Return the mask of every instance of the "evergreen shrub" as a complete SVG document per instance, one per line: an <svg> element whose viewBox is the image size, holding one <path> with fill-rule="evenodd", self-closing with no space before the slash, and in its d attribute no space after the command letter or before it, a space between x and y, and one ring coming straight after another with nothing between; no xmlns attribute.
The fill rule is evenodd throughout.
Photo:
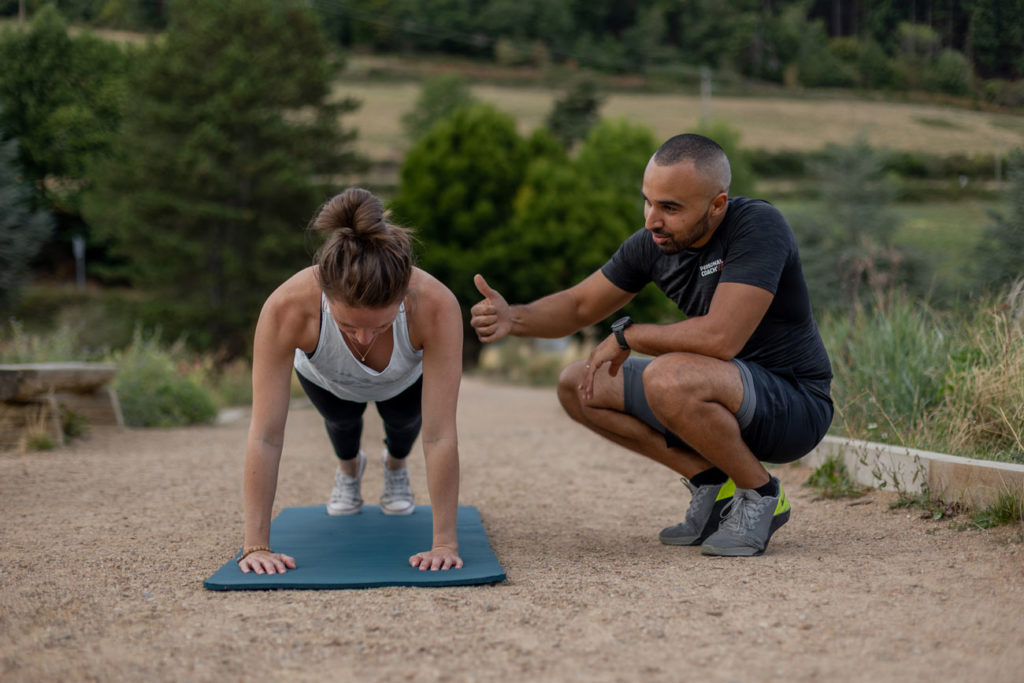
<svg viewBox="0 0 1024 683"><path fill-rule="evenodd" d="M125 424L131 427L172 427L213 422L217 414L217 405L213 394L190 376L188 363L182 352L183 345L179 343L167 348L161 347L158 333L147 337L137 330L132 345L112 357L119 369L114 383L120 402Z"/></svg>

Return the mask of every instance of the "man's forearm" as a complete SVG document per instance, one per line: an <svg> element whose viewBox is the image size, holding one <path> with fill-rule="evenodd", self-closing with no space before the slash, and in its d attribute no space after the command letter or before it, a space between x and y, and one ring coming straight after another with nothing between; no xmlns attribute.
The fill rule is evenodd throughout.
<svg viewBox="0 0 1024 683"><path fill-rule="evenodd" d="M625 331L625 337L630 349L638 353L654 356L675 352L688 352L729 361L738 352L716 334L713 326L705 325L701 318L691 318L686 320L668 324L634 324Z"/></svg>
<svg viewBox="0 0 1024 683"><path fill-rule="evenodd" d="M566 290L542 298L528 304L514 305L510 307L512 325L511 335L522 337L561 338L574 333L594 322L582 318L577 302L570 292Z"/></svg>

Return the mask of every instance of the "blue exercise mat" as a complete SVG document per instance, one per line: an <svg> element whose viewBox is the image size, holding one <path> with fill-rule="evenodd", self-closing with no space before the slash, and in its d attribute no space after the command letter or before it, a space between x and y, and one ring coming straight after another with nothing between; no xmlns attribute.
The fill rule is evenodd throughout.
<svg viewBox="0 0 1024 683"><path fill-rule="evenodd" d="M204 582L204 588L214 590L289 589L341 589L389 586L450 586L501 582L507 577L491 549L477 507L459 505L457 523L460 556L465 564L461 569L422 571L409 565L408 557L432 547L432 506L418 506L412 515L392 516L383 514L378 506L364 506L361 513L348 516L329 516L324 505L285 508L271 523L270 544L276 552L288 554L296 559L297 568L284 574L262 575L241 572L237 564L238 554Z"/></svg>

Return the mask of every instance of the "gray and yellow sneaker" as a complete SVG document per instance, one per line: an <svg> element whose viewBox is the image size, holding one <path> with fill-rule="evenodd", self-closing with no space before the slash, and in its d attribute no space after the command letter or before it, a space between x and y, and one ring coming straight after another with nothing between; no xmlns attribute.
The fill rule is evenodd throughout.
<svg viewBox="0 0 1024 683"><path fill-rule="evenodd" d="M778 496L762 496L754 490L737 488L732 500L723 512L723 518L717 531L706 539L700 548L704 555L727 556L754 556L763 554L773 533L789 520L791 506L777 478L772 478L778 487Z"/></svg>
<svg viewBox="0 0 1024 683"><path fill-rule="evenodd" d="M659 537L660 542L667 545L677 545L686 546L699 545L719 528L722 511L733 497L736 487L731 478L721 484L695 486L685 478L681 478L682 483L691 491L691 501L683 522L661 530Z"/></svg>

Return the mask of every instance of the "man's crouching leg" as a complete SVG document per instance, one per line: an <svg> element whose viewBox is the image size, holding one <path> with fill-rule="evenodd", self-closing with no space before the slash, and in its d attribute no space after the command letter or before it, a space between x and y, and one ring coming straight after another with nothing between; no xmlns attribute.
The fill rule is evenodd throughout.
<svg viewBox="0 0 1024 683"><path fill-rule="evenodd" d="M637 418L625 412L623 373L621 369L613 378L605 368L597 372L594 378L594 390L592 398L584 399L581 387L587 371L584 361L578 361L564 368L560 375L557 389L559 400L569 416L592 431L628 449L646 456L679 471L679 455L667 447L664 436Z"/></svg>
<svg viewBox="0 0 1024 683"><path fill-rule="evenodd" d="M693 354L679 353L657 357L644 369L643 380L645 397L652 411L659 420L735 483L734 495L721 509L721 522L712 533L703 535L676 533L680 540L662 538L662 542L682 545L701 544L702 552L709 555L759 555L763 553L772 534L788 520L791 508L778 480L770 475L743 440L736 415L742 408L745 387L738 366L734 363ZM692 503L702 499L695 490L691 485ZM681 527L686 531L692 509ZM674 527L662 531L672 536Z"/></svg>

